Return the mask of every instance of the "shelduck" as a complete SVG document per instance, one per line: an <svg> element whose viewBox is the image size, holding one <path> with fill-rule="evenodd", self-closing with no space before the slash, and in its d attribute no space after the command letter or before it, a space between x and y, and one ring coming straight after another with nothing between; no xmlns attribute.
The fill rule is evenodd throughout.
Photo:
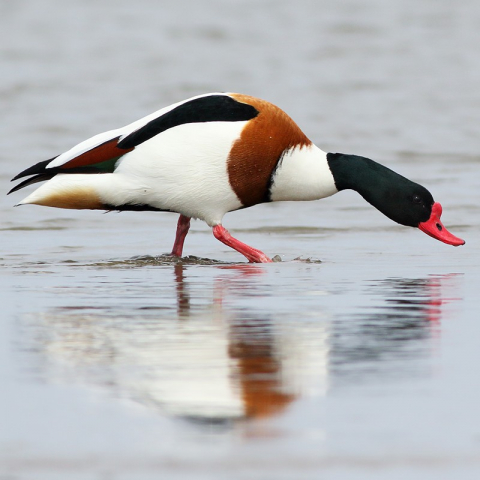
<svg viewBox="0 0 480 480"><path fill-rule="evenodd" d="M399 224L414 227L447 244L458 246L466 243L448 232L439 219L443 210L426 188L365 157L336 153L326 153L312 143L291 118L279 108L264 100L236 93L211 93L190 98L162 109L122 128L101 133L82 142L56 157L37 163L18 174L12 180L29 177L10 190L9 194L36 182L47 181L19 203L74 209L170 211L180 214L172 254L181 257L191 218L203 220L211 227L216 238L243 255L251 262L272 262L268 256L232 237L221 224L225 213L267 202L315 200L330 196L342 190L352 189L385 215Z"/></svg>

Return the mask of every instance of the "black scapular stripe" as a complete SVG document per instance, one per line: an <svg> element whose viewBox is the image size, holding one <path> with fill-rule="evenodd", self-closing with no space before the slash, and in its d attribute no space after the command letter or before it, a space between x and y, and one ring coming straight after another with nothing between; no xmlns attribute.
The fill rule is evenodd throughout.
<svg viewBox="0 0 480 480"><path fill-rule="evenodd" d="M246 121L256 117L259 112L251 105L239 102L227 95L213 95L195 99L188 102L184 103L163 115L151 121L147 124L129 135L119 142L118 148L128 149L133 148L155 136L169 129L183 124L221 121L225 122Z"/></svg>

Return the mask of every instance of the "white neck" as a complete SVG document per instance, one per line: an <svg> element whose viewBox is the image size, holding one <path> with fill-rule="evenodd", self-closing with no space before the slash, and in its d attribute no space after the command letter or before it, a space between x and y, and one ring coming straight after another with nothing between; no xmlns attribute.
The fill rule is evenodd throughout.
<svg viewBox="0 0 480 480"><path fill-rule="evenodd" d="M286 152L280 161L274 175L271 190L271 201L278 201L317 200L332 195L338 192L326 158L326 153L313 144L309 146L301 148L294 148Z"/></svg>

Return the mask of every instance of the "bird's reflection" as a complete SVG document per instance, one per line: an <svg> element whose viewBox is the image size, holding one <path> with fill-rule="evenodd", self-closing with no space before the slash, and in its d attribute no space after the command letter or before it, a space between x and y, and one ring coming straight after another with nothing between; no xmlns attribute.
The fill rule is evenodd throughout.
<svg viewBox="0 0 480 480"><path fill-rule="evenodd" d="M325 395L333 377L349 372L359 372L359 365L388 364L393 355L407 354L411 357L421 355L431 334L431 325L442 318L443 286L452 280L447 276L437 276L424 279L386 279L368 284L362 295L370 301L364 306L356 306L354 314L333 311L323 304L322 297L316 299L316 308L325 312L323 321L299 321L304 313L300 308L288 322L278 320L280 312L273 301L268 308L259 309L249 302L253 297L262 298L262 278L265 272L261 267L250 265L216 267L216 274L209 284L190 275L189 265L173 265L173 287L176 303L173 308L136 308L126 311L112 306L117 294L113 288L109 295L113 302L104 309L80 307L55 308L42 316L48 333L41 336L42 349L56 361L49 372L51 376L71 376L73 371L77 380L103 385L117 396L131 399L170 415L208 424L229 424L235 420L273 416L282 412L297 399L307 395Z"/></svg>
<svg viewBox="0 0 480 480"><path fill-rule="evenodd" d="M282 376L282 362L275 348L276 341L270 324L259 322L253 317L251 320L245 319L232 325L230 331L229 357L237 362L237 374L241 381L241 393L245 414L249 417L269 416L280 411L295 399L295 395L292 386L283 385Z"/></svg>
<svg viewBox="0 0 480 480"><path fill-rule="evenodd" d="M174 266L175 283L176 287L178 316L181 318L188 315L190 311L190 298L186 289L185 282L185 268L182 264L178 264Z"/></svg>
<svg viewBox="0 0 480 480"><path fill-rule="evenodd" d="M440 334L440 321L444 311L442 306L460 299L445 295L459 278L458 274L449 275L436 275L417 279L391 278L373 282L367 287L367 293L374 302L366 308L357 309L354 314L346 315L336 322L336 332L332 339L331 366L336 376L347 375L362 378L367 371L371 374L389 370L393 375L411 374L418 364L413 367L405 362L428 353L431 346L430 340Z"/></svg>

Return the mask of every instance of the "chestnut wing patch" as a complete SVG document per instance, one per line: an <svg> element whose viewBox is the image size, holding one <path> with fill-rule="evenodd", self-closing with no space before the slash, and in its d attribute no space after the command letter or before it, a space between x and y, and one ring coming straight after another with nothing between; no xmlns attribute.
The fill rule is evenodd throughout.
<svg viewBox="0 0 480 480"><path fill-rule="evenodd" d="M134 148L142 143L167 130L183 124L209 122L225 122L246 121L255 118L259 113L256 108L249 104L239 102L227 95L212 95L198 98L197 98L182 104L163 115L151 121L136 131L128 135L118 143L118 148L129 149Z"/></svg>
<svg viewBox="0 0 480 480"><path fill-rule="evenodd" d="M124 149L118 148L118 141L119 137L115 137L75 157L58 167L48 168L48 166L56 157L49 160L39 162L16 175L12 180L13 181L23 177L32 176L32 177L20 183L10 190L8 194L12 193L29 185L43 181L49 180L59 173L112 173L119 158L134 148Z"/></svg>

